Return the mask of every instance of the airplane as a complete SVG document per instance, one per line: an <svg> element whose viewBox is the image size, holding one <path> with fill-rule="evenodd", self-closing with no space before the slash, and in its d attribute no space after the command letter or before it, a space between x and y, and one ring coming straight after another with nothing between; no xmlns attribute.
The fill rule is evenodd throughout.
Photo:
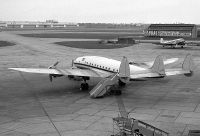
<svg viewBox="0 0 200 136"><path fill-rule="evenodd" d="M160 54L157 56L154 62L147 62L146 65L138 63L133 63L128 61L127 57L124 56L121 61L99 56L87 56L79 57L72 61L72 67L67 69L61 69L56 67L59 62L57 62L47 68L9 68L9 69L23 72L43 74L48 74L51 82L53 78L64 76L68 77L68 79L78 81L82 81L80 90L88 90L89 86L86 80L90 80L93 76L93 78L101 78L100 82L90 91L90 97L95 98L102 97L111 92L111 87L118 85L119 88L125 86L128 82L143 78L162 78L167 76L183 74L186 76L192 76L194 65L191 54L187 54L183 62L182 68L170 69L165 69L165 65L167 65L176 62L178 58L167 59L165 62ZM114 93L116 95L120 95L122 90L116 89Z"/></svg>
<svg viewBox="0 0 200 136"><path fill-rule="evenodd" d="M186 46L186 43L184 39L182 38L172 40L168 40L167 42L167 40L163 40L163 38L160 39L160 44L164 46L163 47L167 46L171 46L173 48L180 46L182 49L185 44Z"/></svg>

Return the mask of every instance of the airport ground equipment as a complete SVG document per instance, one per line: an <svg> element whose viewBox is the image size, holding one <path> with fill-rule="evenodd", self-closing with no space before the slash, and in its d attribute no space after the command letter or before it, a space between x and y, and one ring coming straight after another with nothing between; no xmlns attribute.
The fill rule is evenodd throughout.
<svg viewBox="0 0 200 136"><path fill-rule="evenodd" d="M200 130L189 130L188 136L200 136Z"/></svg>
<svg viewBox="0 0 200 136"><path fill-rule="evenodd" d="M113 118L113 135L111 136L167 136L170 134L166 132L149 124L139 120L132 118L130 118L128 113L125 109L124 103L123 102L120 96L117 96L117 101L120 114L118 117Z"/></svg>

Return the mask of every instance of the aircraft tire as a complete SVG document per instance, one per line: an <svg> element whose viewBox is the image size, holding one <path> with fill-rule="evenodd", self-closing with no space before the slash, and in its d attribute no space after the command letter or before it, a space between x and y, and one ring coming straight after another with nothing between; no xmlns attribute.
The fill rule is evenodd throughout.
<svg viewBox="0 0 200 136"><path fill-rule="evenodd" d="M81 83L81 90L88 90L89 88L89 87L88 83Z"/></svg>
<svg viewBox="0 0 200 136"><path fill-rule="evenodd" d="M121 95L122 91L121 93L121 90L115 90L115 95L118 95L116 96Z"/></svg>
<svg viewBox="0 0 200 136"><path fill-rule="evenodd" d="M118 82L119 86L123 87L124 86L127 84L125 83L120 80Z"/></svg>
<svg viewBox="0 0 200 136"><path fill-rule="evenodd" d="M88 90L89 88L89 87L88 83L85 83L85 90Z"/></svg>

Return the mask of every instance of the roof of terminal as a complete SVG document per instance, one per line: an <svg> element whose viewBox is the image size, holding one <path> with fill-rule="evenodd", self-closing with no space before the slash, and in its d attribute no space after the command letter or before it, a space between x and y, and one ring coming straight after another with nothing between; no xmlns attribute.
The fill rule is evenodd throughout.
<svg viewBox="0 0 200 136"><path fill-rule="evenodd" d="M151 24L148 28L148 30L191 30L197 25L193 24Z"/></svg>

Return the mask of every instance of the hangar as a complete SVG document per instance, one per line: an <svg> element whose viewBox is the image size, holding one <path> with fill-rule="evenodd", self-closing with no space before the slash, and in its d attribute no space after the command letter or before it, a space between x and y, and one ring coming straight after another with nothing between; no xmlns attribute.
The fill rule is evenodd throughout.
<svg viewBox="0 0 200 136"><path fill-rule="evenodd" d="M192 38L197 38L197 28L195 24L151 24L148 28L145 34L145 36L150 37L180 37L187 38L185 37Z"/></svg>

